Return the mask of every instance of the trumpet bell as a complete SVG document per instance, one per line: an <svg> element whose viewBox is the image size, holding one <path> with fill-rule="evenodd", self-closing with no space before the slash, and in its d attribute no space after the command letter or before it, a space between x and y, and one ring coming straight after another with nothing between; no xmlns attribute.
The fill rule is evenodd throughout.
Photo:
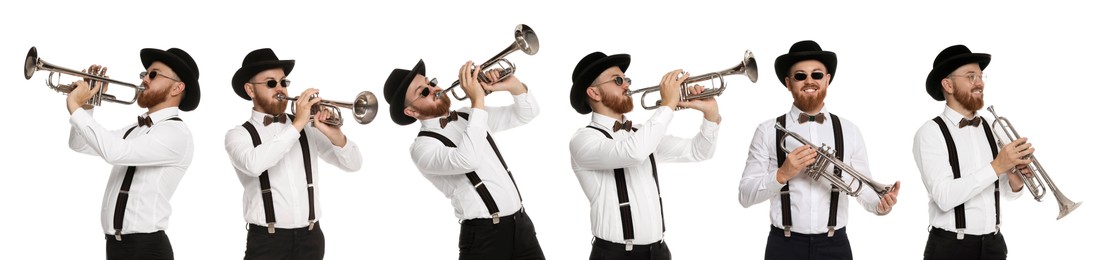
<svg viewBox="0 0 1103 260"><path fill-rule="evenodd" d="M525 24L519 24L515 29L515 43L520 50L529 55L535 55L539 50L539 40L537 36L532 28Z"/></svg>
<svg viewBox="0 0 1103 260"><path fill-rule="evenodd" d="M355 120L360 124L367 124L373 121L378 112L378 102L376 97L371 91L363 91L357 95L352 108Z"/></svg>
<svg viewBox="0 0 1103 260"><path fill-rule="evenodd" d="M477 76L480 81L493 84L498 82L489 82L488 78L485 74L492 70L497 69L501 70L498 80L501 81L511 76L516 70L516 65L504 58L508 55L519 50L529 55L535 55L539 50L539 39L533 29L527 25L520 24L515 27L514 34L514 41L510 46L480 65L482 69ZM437 98L442 98L446 93L450 93L458 100L465 100L469 97L465 95L461 96L455 89L460 85L460 81L456 80L447 88L442 91L437 93ZM492 93L487 90L486 94Z"/></svg>
<svg viewBox="0 0 1103 260"><path fill-rule="evenodd" d="M38 66L38 56L36 48L32 46L29 51L26 57L25 61L25 65L24 69L25 79L29 80L33 75L36 71Z"/></svg>

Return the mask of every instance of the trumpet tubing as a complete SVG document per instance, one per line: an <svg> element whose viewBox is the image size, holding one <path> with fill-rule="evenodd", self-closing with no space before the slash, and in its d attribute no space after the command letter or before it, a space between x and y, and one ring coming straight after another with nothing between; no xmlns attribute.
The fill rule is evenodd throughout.
<svg viewBox="0 0 1103 260"><path fill-rule="evenodd" d="M117 85L132 88L134 92L130 99L120 99L115 95L106 93L102 88L89 100L87 104L97 106L101 105L103 101L122 104L134 104L141 93L145 88L141 86L108 78L98 75L78 71L55 65L45 61L39 58L36 47L31 47L25 59L24 75L27 80L31 79L36 71L50 71L45 84L51 89L64 94L68 95L76 86L72 84L61 84L61 75L67 75L79 77L93 82L99 82ZM54 82L55 75L56 73L58 82Z"/></svg>
<svg viewBox="0 0 1103 260"><path fill-rule="evenodd" d="M746 50L742 62L731 68L715 72L708 73L687 78L680 87L679 101L687 101L701 99L705 99L721 95L726 88L727 84L723 77L739 74L747 76L749 80L753 83L757 82L758 75L757 70L757 63L752 51ZM657 100L651 105L645 101L648 94L660 91L660 86L654 86L650 87L629 91L625 94L629 96L641 93L640 99L640 103L643 108L648 110L658 108L662 102L661 98ZM712 83L710 87L697 94L691 94L690 87L696 83L707 81L714 82L718 80L720 83Z"/></svg>
<svg viewBox="0 0 1103 260"><path fill-rule="evenodd" d="M510 46L480 65L482 69L478 74L478 81L493 84L512 76L516 70L516 66L510 61L505 59L506 56L518 50L530 55L535 55L539 50L539 39L533 30L528 26L524 24L518 24L514 31L514 41ZM460 81L456 80L448 88L443 91L436 93L437 98L443 97L446 93L450 93L458 100L465 100L469 97L465 95L461 96L456 91L456 87L460 85ZM498 80L494 82L490 82L489 77L485 75L493 70L500 70ZM485 94L490 94L490 91L486 91Z"/></svg>
<svg viewBox="0 0 1103 260"><path fill-rule="evenodd" d="M830 182L834 188L844 192L851 196L857 196L861 193L863 186L868 185L873 191L877 193L878 197L882 197L893 190L893 185L887 185L876 182L849 165L844 163L835 157L835 150L831 147L823 144L816 149L817 155L815 160L812 165L805 169L804 173L809 175L814 181L823 178ZM815 147L811 142L799 135L787 129L779 124L775 123L775 128L783 133L781 140L791 137L804 145L809 145ZM841 177L828 172L829 166L834 166L836 171L846 173L853 178L848 182ZM791 150L786 148L783 143L776 149L781 149L788 154Z"/></svg>
<svg viewBox="0 0 1103 260"><path fill-rule="evenodd" d="M1030 191L1036 201L1041 202L1043 197L1048 193L1047 190L1052 191L1058 203L1059 211L1058 220L1066 216L1080 206L1083 202L1074 202L1066 197L1054 183L1051 178L1034 155L1031 154L1026 156L1031 161L1026 167L1033 176L1028 178L1018 167L1012 167L1011 172L1019 177L1024 182L1024 186ZM1020 136L1012 125L1006 118L998 116L994 110L994 106L988 106L987 109L994 117L993 128L993 133L997 140L997 144L1001 147L1020 138Z"/></svg>
<svg viewBox="0 0 1103 260"><path fill-rule="evenodd" d="M361 91L352 102L340 102L328 100L322 100L315 106L311 108L310 114L311 118L322 109L327 109L333 115L324 121L325 124L339 127L343 125L343 116L338 108L343 108L351 110L356 121L360 124L368 124L374 119L378 111L378 102L374 94L369 91ZM297 101L299 97L288 97L282 94L277 94L277 100L282 101ZM292 111L296 110L294 103L292 103ZM316 94L310 98L317 98Z"/></svg>

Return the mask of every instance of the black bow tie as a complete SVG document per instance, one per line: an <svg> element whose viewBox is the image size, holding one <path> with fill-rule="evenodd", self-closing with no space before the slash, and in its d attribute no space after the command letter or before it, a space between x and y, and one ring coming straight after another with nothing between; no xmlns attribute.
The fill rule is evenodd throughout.
<svg viewBox="0 0 1103 260"><path fill-rule="evenodd" d="M280 114L275 116L269 115L265 115L263 122L264 126L267 126L273 123L286 123L287 119L287 116L283 114Z"/></svg>
<svg viewBox="0 0 1103 260"><path fill-rule="evenodd" d="M972 119L968 119L962 118L960 122L959 123L959 128L963 128L967 126L970 126L975 127L979 126L981 121L981 116L977 116Z"/></svg>
<svg viewBox="0 0 1103 260"><path fill-rule="evenodd" d="M622 123L623 122L615 122L613 126L613 131L616 132L622 130L628 130L633 129L631 120L626 120Z"/></svg>
<svg viewBox="0 0 1103 260"><path fill-rule="evenodd" d="M448 123L454 121L458 120L459 116L457 112L455 111L450 111L448 115L440 118L440 126L442 129L445 128Z"/></svg>
<svg viewBox="0 0 1103 260"><path fill-rule="evenodd" d="M143 116L139 115L137 118L137 123L139 127L144 126L151 127L153 123L151 119L147 116Z"/></svg>
<svg viewBox="0 0 1103 260"><path fill-rule="evenodd" d="M822 124L824 120L825 115L824 117L823 113L819 113L814 115L809 115L805 113L801 113L798 118L798 123L801 124L811 121L815 121L817 123Z"/></svg>

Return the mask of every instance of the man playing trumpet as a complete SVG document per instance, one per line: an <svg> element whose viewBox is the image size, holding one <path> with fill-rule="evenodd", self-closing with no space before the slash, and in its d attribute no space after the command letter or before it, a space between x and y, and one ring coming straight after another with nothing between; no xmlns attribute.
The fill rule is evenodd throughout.
<svg viewBox="0 0 1103 260"><path fill-rule="evenodd" d="M988 121L975 113L983 106L984 71L991 59L991 55L971 52L965 45L955 45L946 48L937 55L926 81L926 91L933 99L946 102L943 113L931 120L927 120L915 134L912 153L930 197L929 208L930 230L923 259L1005 259L1008 251L1000 228L1000 192L1006 199L1017 199L1025 183L1015 174L1008 174L1013 168L1026 166L1031 160L1025 159L1035 151L1025 137L1015 140L999 149ZM1032 173L1023 170L1029 179Z"/></svg>
<svg viewBox="0 0 1103 260"><path fill-rule="evenodd" d="M525 211L516 183L491 134L527 124L539 114L539 107L526 85L515 76L510 76L499 81L499 70L493 70L483 73L481 68L467 62L459 70L460 86L471 102L471 106L450 112L450 99L437 84L437 80L426 77L424 62L420 61L411 70L394 69L384 84L384 96L389 105L390 117L397 125L407 125L420 120L420 131L410 147L411 158L424 177L428 180L451 201L456 216L460 221L459 259L545 259L537 238L533 223ZM509 91L513 96L514 104L506 107L488 107L483 103L487 91ZM489 82L479 81L480 74L485 74Z"/></svg>
<svg viewBox="0 0 1103 260"><path fill-rule="evenodd" d="M319 91L311 87L303 90L296 102L294 119L284 113L288 101L276 97L280 95L287 96L290 82L286 77L294 67L294 60L279 60L271 49L265 48L249 52L232 79L232 87L238 96L253 103L249 119L242 125L229 130L225 137L225 149L244 189L243 198L244 219L248 224L247 246L244 259L323 259L325 239L319 221L323 212L319 206L320 196L318 157L347 172L360 170L362 157L357 145L346 137L338 126L324 124L326 119L333 116L328 109L322 109L311 117L311 108L322 100L315 96Z"/></svg>
<svg viewBox="0 0 1103 260"><path fill-rule="evenodd" d="M77 152L98 156L114 166L109 177L101 209L101 223L106 236L106 259L174 259L173 249L165 232L172 210L169 202L193 157L193 142L191 132L179 116L180 111L192 111L198 106L200 98L198 79L199 73L195 61L183 50L172 48L167 50L143 49L139 54L146 71L141 73L143 91L138 96L138 106L148 111L138 117L138 123L122 129L107 130L92 118L92 107L84 105L106 85L99 83L90 85L84 81L74 82L75 87L69 94L66 101L71 117L70 148ZM106 67L95 65L82 72L105 78Z"/></svg>
<svg viewBox="0 0 1103 260"><path fill-rule="evenodd" d="M745 208L769 200L771 225L765 252L765 259L853 259L845 227L848 223L848 198L826 180L815 180L803 173L817 158L818 154L815 147L801 144L792 138L781 139L782 131L775 129L775 123L815 144L826 144L835 148L837 158L865 176L871 177L867 159L867 153L861 133L854 124L828 112L825 108L824 99L835 72L837 59L835 53L822 50L815 41L800 41L791 46L789 53L779 56L774 63L776 76L791 91L794 101L789 112L759 125L754 134L739 189L739 201ZM899 186L898 182L882 197L866 184L855 198L868 211L878 215L888 214L896 202ZM836 176L849 183L854 177L828 170L827 174L841 174ZM786 154L781 147L790 147L791 151Z"/></svg>
<svg viewBox="0 0 1103 260"><path fill-rule="evenodd" d="M660 84L661 103L649 120L634 124L624 116L633 109L632 97L627 95L632 81L624 75L631 61L628 54L607 55L601 52L594 52L582 58L573 70L570 97L571 106L580 114L592 114L590 123L576 131L570 142L572 168L590 202L593 240L590 259L672 259L664 239L665 226L657 173L657 162L695 162L710 159L715 151L721 118L716 101L712 97L690 101L680 100L681 87L690 75L677 69L664 75ZM697 135L690 139L666 135L667 130L678 106L702 111L704 119ZM704 88L695 85L687 92L698 95Z"/></svg>

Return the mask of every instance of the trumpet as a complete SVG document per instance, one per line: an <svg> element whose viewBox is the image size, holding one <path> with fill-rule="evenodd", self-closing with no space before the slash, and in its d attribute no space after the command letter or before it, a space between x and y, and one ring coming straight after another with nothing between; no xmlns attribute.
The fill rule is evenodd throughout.
<svg viewBox="0 0 1103 260"><path fill-rule="evenodd" d="M516 70L516 66L504 57L518 50L522 50L525 54L534 55L539 51L539 39L533 30L528 26L524 24L518 24L514 31L514 36L515 42L501 52L485 62L481 64L482 70L478 75L478 81L493 84L499 82L513 75ZM436 98L440 98L444 96L446 92L450 92L458 100L465 100L469 97L467 95L461 96L456 91L456 87L460 85L460 81L456 80L451 86L443 91L436 93ZM497 81L491 82L485 74L493 70L500 70L499 76ZM486 95L492 92L485 91Z"/></svg>
<svg viewBox="0 0 1103 260"><path fill-rule="evenodd" d="M100 88L99 92L86 102L86 104L97 106L101 105L103 101L127 105L135 103L141 93L145 88L142 86L111 79L98 75L78 71L54 65L45 61L38 57L36 47L31 47L25 59L25 65L24 69L25 79L31 79L35 72L40 71L49 71L50 73L46 81L47 86L51 89L63 94L67 95L78 86L74 84L60 84L60 79L61 75L67 75L81 77L94 83L99 82L114 84L132 88L134 92L130 99L121 99L115 95L106 93L104 88ZM55 76L57 73L57 82L54 82Z"/></svg>
<svg viewBox="0 0 1103 260"><path fill-rule="evenodd" d="M721 95L726 88L725 76L740 74L747 76L752 83L757 82L757 64L754 56L752 52L747 50L741 63L731 68L724 70L691 77L685 80L681 86L680 90L680 101L686 101L700 99L705 99ZM657 100L650 106L645 103L645 98L648 94L660 91L660 86L654 86L650 87L629 91L625 94L631 96L639 93L643 93L640 98L640 103L643 108L649 110L658 108L662 102L662 99ZM707 88L702 92L696 95L690 94L689 88L691 84L706 81L712 82L711 86L716 86L715 80L719 80L719 88L715 87Z"/></svg>
<svg viewBox="0 0 1103 260"><path fill-rule="evenodd" d="M879 198L893 190L893 185L879 184L850 166L835 157L835 149L823 143L819 148L816 149L817 155L815 161L802 172L807 174L815 181L822 177L826 179L832 184L834 188L845 192L851 196L858 196L862 190L864 185L868 185L877 194ZM775 123L775 128L783 133L781 141L788 137L792 137L804 145L812 145L812 143L798 134L791 131L779 124ZM827 173L828 167L833 165L836 173L845 172L853 178L849 183L843 180L841 176ZM777 147L787 153L792 151L786 148L784 142Z"/></svg>
<svg viewBox="0 0 1103 260"><path fill-rule="evenodd" d="M1013 167L1011 172L1017 175L1037 201L1041 202L1047 191L1046 187L1053 191L1055 198L1057 199L1059 210L1058 220L1064 217L1080 206L1083 202L1073 202L1064 195L1053 182L1042 166L1034 155L1030 154L1023 159L1029 158L1030 162L1027 166L1030 172L1033 173L1034 177L1029 178L1017 167ZM997 143L1001 147L1020 138L1020 136L1011 124L1006 118L997 116L993 106L988 106L987 109L995 118L993 125L996 131L992 134L997 137ZM1037 178L1039 175L1041 179Z"/></svg>
<svg viewBox="0 0 1103 260"><path fill-rule="evenodd" d="M339 102L327 100L322 100L311 109L310 115L311 119L322 109L328 109L332 116L323 121L325 124L338 127L343 126L343 116L338 108L343 108L350 109L353 113L354 119L360 124L368 124L374 119L378 111L378 102L374 94L369 91L362 91L356 97L353 102ZM280 92L276 98L280 101L296 101L299 97L288 97ZM292 110L296 111L294 103L292 103ZM318 98L316 94L309 98Z"/></svg>

